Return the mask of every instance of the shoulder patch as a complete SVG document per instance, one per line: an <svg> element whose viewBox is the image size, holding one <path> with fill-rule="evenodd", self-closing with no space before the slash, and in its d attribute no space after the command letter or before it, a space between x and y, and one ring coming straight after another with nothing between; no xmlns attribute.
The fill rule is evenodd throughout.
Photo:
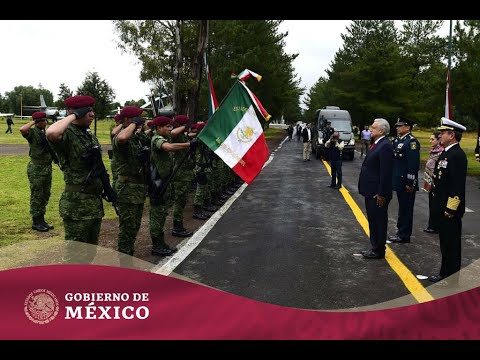
<svg viewBox="0 0 480 360"><path fill-rule="evenodd" d="M410 149L412 150L416 150L417 148L417 143L415 142L411 142L410 145Z"/></svg>

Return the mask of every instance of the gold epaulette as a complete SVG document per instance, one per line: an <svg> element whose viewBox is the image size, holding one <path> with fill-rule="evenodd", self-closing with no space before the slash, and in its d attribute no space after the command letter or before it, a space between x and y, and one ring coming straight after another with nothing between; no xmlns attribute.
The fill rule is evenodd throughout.
<svg viewBox="0 0 480 360"><path fill-rule="evenodd" d="M453 197L455 198L450 197L448 198L447 205L447 209L448 209L456 211L457 210L459 205L460 205L460 200L458 196Z"/></svg>

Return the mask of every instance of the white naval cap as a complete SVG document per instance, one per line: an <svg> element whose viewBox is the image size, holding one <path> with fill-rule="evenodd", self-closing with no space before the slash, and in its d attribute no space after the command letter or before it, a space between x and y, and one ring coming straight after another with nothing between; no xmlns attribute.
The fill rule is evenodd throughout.
<svg viewBox="0 0 480 360"><path fill-rule="evenodd" d="M437 130L442 131L442 130L461 131L466 131L466 127L454 121L444 117L442 117L441 120L441 126L437 128Z"/></svg>

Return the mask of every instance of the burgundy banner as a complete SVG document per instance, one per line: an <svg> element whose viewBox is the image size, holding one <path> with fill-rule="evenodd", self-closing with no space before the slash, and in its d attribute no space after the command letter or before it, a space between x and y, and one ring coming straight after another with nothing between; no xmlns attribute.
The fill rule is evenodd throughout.
<svg viewBox="0 0 480 360"><path fill-rule="evenodd" d="M303 310L262 303L185 281L152 273L124 268L92 265L51 265L0 271L0 287L2 294L0 298L0 339L347 339L480 339L480 292L479 288L430 302L387 310L358 312L330 312Z"/></svg>

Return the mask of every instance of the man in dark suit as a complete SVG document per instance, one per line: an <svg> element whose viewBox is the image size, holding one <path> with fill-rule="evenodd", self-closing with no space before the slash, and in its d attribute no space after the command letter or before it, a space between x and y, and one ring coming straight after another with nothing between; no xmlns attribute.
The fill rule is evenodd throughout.
<svg viewBox="0 0 480 360"><path fill-rule="evenodd" d="M420 143L411 133L414 121L399 116L395 127L398 135L392 140L394 153L393 168L393 190L397 193L397 197L399 206L398 209L397 230L396 234L389 237L389 241L395 243L409 243L412 232L413 222L413 212L416 193L419 189L418 182L418 173L420 165Z"/></svg>
<svg viewBox="0 0 480 360"><path fill-rule="evenodd" d="M311 125L309 122L302 132L303 142L304 149L303 147L303 161L310 161L310 157L312 150L312 134Z"/></svg>
<svg viewBox="0 0 480 360"><path fill-rule="evenodd" d="M461 267L461 241L462 219L465 209L465 190L467 167L467 160L466 155L459 145L463 133L466 129L464 126L446 118L442 118L442 125L436 129L441 132L440 139L441 143L445 150L440 155L435 165L433 177L432 198L434 208L443 209L438 213L439 235L442 259L440 271L438 275L431 276L427 279L432 282L437 282L459 271ZM452 281L457 282L458 278Z"/></svg>
<svg viewBox="0 0 480 360"><path fill-rule="evenodd" d="M362 252L363 257L370 259L381 259L385 257L388 217L388 206L392 196L393 147L387 136L389 134L390 128L388 121L382 118L376 118L371 126L371 138L373 142L368 153L363 161L358 184L359 193L365 197L365 203L369 225L371 248L370 250Z"/></svg>

